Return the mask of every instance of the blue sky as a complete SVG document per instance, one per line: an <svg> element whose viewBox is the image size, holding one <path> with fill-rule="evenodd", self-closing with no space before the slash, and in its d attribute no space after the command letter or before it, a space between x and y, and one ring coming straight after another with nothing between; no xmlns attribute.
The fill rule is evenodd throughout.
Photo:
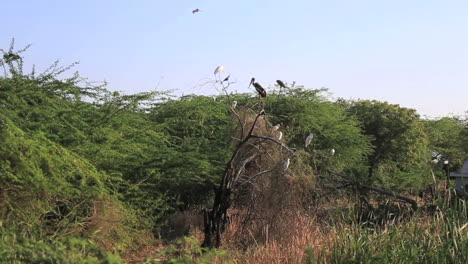
<svg viewBox="0 0 468 264"><path fill-rule="evenodd" d="M227 66L232 79L237 81L231 90L246 93L249 80L253 76L265 86L273 84L276 79L296 82L310 88L328 87L334 98L383 100L417 109L420 114L434 117L468 111L468 1L464 0L391 0L359 0L351 1L339 0L317 1L310 0L268 1L161 0L133 1L53 1L49 0L33 1L2 1L1 10L3 24L0 28L0 48L7 48L13 36L19 48L31 42L32 47L26 54L27 61L36 64L39 69L43 69L59 58L64 65L80 60L79 71L91 80L109 82L109 89L132 93L153 90L177 89L176 94L218 94L213 87L201 84L208 78L213 78L213 71L219 65ZM202 8L200 13L192 14L191 9Z"/></svg>

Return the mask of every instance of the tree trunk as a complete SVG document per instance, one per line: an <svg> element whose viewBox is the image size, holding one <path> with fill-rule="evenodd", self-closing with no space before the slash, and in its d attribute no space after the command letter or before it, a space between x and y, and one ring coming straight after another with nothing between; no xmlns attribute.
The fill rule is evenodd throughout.
<svg viewBox="0 0 468 264"><path fill-rule="evenodd" d="M227 222L227 211L230 207L232 202L231 199L231 189L230 189L233 171L234 171L234 167L231 163L222 180L219 187L215 191L215 197L213 207L210 211L204 210L204 231L205 237L202 247L214 248L213 247L217 248L221 246L221 233L225 230Z"/></svg>

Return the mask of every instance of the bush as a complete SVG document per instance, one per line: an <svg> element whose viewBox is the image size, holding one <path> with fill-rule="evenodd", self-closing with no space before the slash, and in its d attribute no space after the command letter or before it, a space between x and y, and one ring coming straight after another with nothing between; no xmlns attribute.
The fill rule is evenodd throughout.
<svg viewBox="0 0 468 264"><path fill-rule="evenodd" d="M16 232L2 230L0 245L0 263L45 263L56 264L66 263L101 264L113 264L124 263L119 256L105 252L90 241L85 239L73 237L69 237L65 239L57 240L41 239L33 237L19 237Z"/></svg>

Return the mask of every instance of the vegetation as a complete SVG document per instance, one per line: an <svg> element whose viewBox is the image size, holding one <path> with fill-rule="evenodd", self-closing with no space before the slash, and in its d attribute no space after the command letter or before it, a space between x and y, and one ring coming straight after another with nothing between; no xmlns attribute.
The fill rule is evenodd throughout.
<svg viewBox="0 0 468 264"><path fill-rule="evenodd" d="M67 79L60 76L75 66L63 67L57 62L43 73L25 73L22 54L27 49L15 50L13 45L7 50L1 50L0 109L0 259L8 263L123 263L129 251L155 246L165 239L164 249L148 254L142 262L193 263L225 263L233 260L239 263L316 263L406 263L410 262L465 263L468 250L466 202L438 184L445 181L447 171L459 169L468 156L468 121L466 117L446 117L435 120L422 119L414 110L379 101L332 101L324 91L295 87L284 88L281 94L271 87L265 100L246 94L229 94L229 85L215 82L225 94L214 97L192 95L174 99L168 92L150 92L130 95L108 91L104 85L92 85L76 73ZM214 210L221 204L226 207L220 214L224 224L216 225L223 241L221 250L201 248L203 228L202 209ZM304 138L311 133L315 134L312 144L304 148ZM279 123L282 139L272 128ZM417 208L407 206L402 201L414 201ZM175 242L169 239L179 236L190 236ZM286 159L290 159L289 169L283 167ZM226 203L216 203L221 195ZM237 108L229 107L237 100Z"/></svg>

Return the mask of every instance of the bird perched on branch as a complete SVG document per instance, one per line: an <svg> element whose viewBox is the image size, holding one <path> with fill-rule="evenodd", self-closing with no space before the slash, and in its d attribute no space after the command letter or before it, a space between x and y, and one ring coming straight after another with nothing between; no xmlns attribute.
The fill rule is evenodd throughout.
<svg viewBox="0 0 468 264"><path fill-rule="evenodd" d="M283 135L283 134L280 130L278 133L278 140L281 140Z"/></svg>
<svg viewBox="0 0 468 264"><path fill-rule="evenodd" d="M218 66L215 70L214 73L215 75L221 72L224 72L226 69L226 67L221 65L222 66Z"/></svg>
<svg viewBox="0 0 468 264"><path fill-rule="evenodd" d="M311 132L306 139L305 142L305 147L306 147L311 143L314 136L313 132L312 134Z"/></svg>
<svg viewBox="0 0 468 264"><path fill-rule="evenodd" d="M280 80L275 81L277 82L277 83L280 87L281 88L286 88L286 85Z"/></svg>
<svg viewBox="0 0 468 264"><path fill-rule="evenodd" d="M237 105L237 101L233 101L231 105L231 108L234 109L235 109Z"/></svg>
<svg viewBox="0 0 468 264"><path fill-rule="evenodd" d="M331 149L330 151L330 155L333 156L335 155L335 149Z"/></svg>
<svg viewBox="0 0 468 264"><path fill-rule="evenodd" d="M280 80L278 80L276 81L280 88L279 91L279 93L281 93L281 89L284 88L286 88L286 85Z"/></svg>
<svg viewBox="0 0 468 264"><path fill-rule="evenodd" d="M193 10L192 9L192 14L194 14L198 12L201 12L202 10L198 8Z"/></svg>
<svg viewBox="0 0 468 264"><path fill-rule="evenodd" d="M272 130L273 132L277 131L281 126L282 125L278 124L276 125L272 128Z"/></svg>
<svg viewBox="0 0 468 264"><path fill-rule="evenodd" d="M285 172L288 168L290 164L290 159L288 158L283 164L283 169Z"/></svg>
<svg viewBox="0 0 468 264"><path fill-rule="evenodd" d="M261 97L266 97L266 92L264 88L257 82L255 82L255 78L252 78L250 83L249 86L250 88L250 84L251 86L252 84Z"/></svg>
<svg viewBox="0 0 468 264"><path fill-rule="evenodd" d="M230 75L229 75L221 82L225 82L229 81Z"/></svg>

